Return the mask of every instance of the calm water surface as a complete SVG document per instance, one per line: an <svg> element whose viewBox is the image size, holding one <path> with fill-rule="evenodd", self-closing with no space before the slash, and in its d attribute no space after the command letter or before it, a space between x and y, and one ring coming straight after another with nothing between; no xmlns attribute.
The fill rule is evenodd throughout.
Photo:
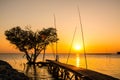
<svg viewBox="0 0 120 80"><path fill-rule="evenodd" d="M120 79L120 55L87 55L87 61L88 69L90 69L96 71L101 72L105 74L110 75L112 76ZM28 67L25 65L26 61L26 59L22 56L25 54L0 54L0 60L3 60L9 62L12 66L14 68L22 72L27 72L25 71L29 68L27 75L32 77L34 76L38 76L36 77L40 78L42 74L42 76L47 75L48 77L52 77L47 73L46 68L39 69L41 68L36 67L36 73L33 72L33 68ZM85 59L83 55L75 54L71 54L68 61L68 64L74 65L78 67L81 67L85 68L86 66L85 67L86 63L85 65ZM68 55L66 54L59 54L59 61L65 63L66 63ZM54 55L52 54L46 54L46 58L45 56L46 59L50 59L54 60ZM41 61L42 59L42 54L40 54L37 61ZM38 78L37 80L39 80Z"/></svg>

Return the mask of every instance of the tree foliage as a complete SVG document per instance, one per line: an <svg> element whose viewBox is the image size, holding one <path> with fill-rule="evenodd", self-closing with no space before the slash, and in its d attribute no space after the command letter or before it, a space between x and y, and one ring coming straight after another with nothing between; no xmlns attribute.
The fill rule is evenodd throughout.
<svg viewBox="0 0 120 80"><path fill-rule="evenodd" d="M41 51L45 49L47 45L51 44L49 43L53 43L57 41L58 41L56 30L55 28L49 28L45 29L44 27L41 31L34 32L30 29L29 28L25 30L21 29L18 25L17 27L12 28L9 30L7 30L5 31L6 39L10 41L10 43L14 44L20 51L25 53L26 57L26 59L27 59L29 63L35 63L36 60L38 55L42 52ZM32 54L28 54L32 51L34 52Z"/></svg>

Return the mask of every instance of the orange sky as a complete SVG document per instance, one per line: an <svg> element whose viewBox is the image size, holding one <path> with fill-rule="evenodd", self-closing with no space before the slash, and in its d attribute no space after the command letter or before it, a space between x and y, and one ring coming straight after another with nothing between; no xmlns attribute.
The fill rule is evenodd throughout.
<svg viewBox="0 0 120 80"><path fill-rule="evenodd" d="M39 30L41 30L44 26L45 28L53 26L54 27L54 20L53 14L57 15L56 16L56 21L58 33L58 35L60 39L58 43L58 51L59 53L63 52L67 53L69 51L72 40L73 34L75 30L75 26L77 29L74 40L73 45L75 44L79 44L82 46L81 34L80 29L79 18L77 9L77 5L78 5L80 9L82 22L83 26L84 36L85 40L86 52L115 52L120 51L120 0L0 0L0 49L0 53L4 53L9 52L13 53L14 52L19 52L18 50L5 39L4 31L11 28L16 26L20 26L23 28L28 25L31 26L34 31ZM47 52L52 52L51 46L50 48L49 46Z"/></svg>

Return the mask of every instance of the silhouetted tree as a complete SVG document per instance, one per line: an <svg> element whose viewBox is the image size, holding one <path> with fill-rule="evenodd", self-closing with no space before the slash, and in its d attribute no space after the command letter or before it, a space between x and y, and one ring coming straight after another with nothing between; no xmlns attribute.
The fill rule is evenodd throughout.
<svg viewBox="0 0 120 80"><path fill-rule="evenodd" d="M34 32L30 29L29 28L25 30L21 29L18 25L17 27L15 27L9 30L5 31L6 39L10 41L10 43L14 44L20 51L25 53L26 57L27 60L29 64L35 64L36 60L38 56L41 52L41 51L46 49L46 46L50 44L50 43L54 43L54 42L58 41L56 30L55 28L49 28L45 29L45 28L40 31ZM30 52L33 51L33 52L31 55Z"/></svg>

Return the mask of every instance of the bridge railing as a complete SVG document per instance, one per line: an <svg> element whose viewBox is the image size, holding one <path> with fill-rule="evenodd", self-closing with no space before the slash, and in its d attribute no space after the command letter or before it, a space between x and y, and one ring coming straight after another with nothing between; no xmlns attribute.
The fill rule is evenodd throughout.
<svg viewBox="0 0 120 80"><path fill-rule="evenodd" d="M50 60L46 60L48 63L48 69L49 73L53 75L54 78L62 80L120 80L120 79L115 78L111 76L106 75L98 72L82 68L76 67L72 65L67 64L56 61Z"/></svg>

